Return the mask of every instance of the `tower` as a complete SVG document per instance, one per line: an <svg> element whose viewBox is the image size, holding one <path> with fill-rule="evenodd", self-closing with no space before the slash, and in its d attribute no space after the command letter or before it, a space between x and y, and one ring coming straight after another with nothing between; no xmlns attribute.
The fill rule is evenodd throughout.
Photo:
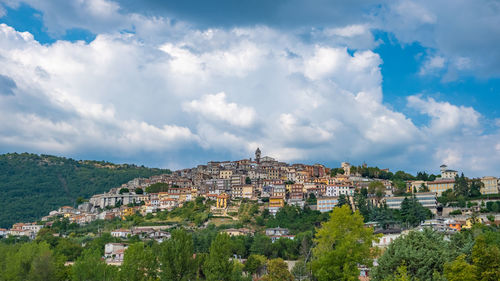
<svg viewBox="0 0 500 281"><path fill-rule="evenodd" d="M260 163L261 153L261 151L258 147L257 150L255 152L255 159L258 165Z"/></svg>

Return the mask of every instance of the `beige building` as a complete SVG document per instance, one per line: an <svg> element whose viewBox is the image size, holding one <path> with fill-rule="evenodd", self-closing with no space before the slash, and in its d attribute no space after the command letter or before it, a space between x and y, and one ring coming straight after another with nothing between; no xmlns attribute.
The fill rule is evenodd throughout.
<svg viewBox="0 0 500 281"><path fill-rule="evenodd" d="M495 177L490 176L486 176L486 177L481 178L481 182L482 182L484 186L480 189L481 194L495 194L499 193L499 188L498 190L499 184L499 179Z"/></svg>
<svg viewBox="0 0 500 281"><path fill-rule="evenodd" d="M449 189L452 189L453 191L455 180L453 179L441 179L443 180L438 180L430 182L427 183L428 187L430 192L434 192L436 193L438 197L442 195L443 192Z"/></svg>
<svg viewBox="0 0 500 281"><path fill-rule="evenodd" d="M458 174L458 172L454 170L451 170L447 169L447 166L443 164L443 165L440 166L441 172L441 178L444 179L454 179Z"/></svg>
<svg viewBox="0 0 500 281"><path fill-rule="evenodd" d="M222 179L231 179L233 172L232 170L221 170L219 174L219 178Z"/></svg>

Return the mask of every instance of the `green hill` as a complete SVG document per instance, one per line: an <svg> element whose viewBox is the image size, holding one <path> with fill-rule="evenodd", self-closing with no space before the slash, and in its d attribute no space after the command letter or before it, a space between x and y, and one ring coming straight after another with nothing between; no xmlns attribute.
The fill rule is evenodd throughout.
<svg viewBox="0 0 500 281"><path fill-rule="evenodd" d="M88 198L94 194L101 193L135 178L170 173L167 169L148 168L125 164L119 165L101 161L79 161L66 158L47 155L40 155L25 153L19 154L14 153L0 155L0 227L9 227L16 222L25 222L37 220L52 210L64 205L74 206L78 197Z"/></svg>

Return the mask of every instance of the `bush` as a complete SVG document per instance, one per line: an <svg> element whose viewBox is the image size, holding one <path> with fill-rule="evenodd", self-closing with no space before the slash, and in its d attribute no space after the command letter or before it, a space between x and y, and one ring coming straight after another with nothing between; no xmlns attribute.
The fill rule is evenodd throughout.
<svg viewBox="0 0 500 281"><path fill-rule="evenodd" d="M449 215L461 215L462 214L461 210L455 210L451 212L450 211Z"/></svg>

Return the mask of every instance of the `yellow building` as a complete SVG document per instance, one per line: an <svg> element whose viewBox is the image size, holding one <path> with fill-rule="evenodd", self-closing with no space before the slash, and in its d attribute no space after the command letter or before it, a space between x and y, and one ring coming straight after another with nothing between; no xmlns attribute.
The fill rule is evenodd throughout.
<svg viewBox="0 0 500 281"><path fill-rule="evenodd" d="M216 201L216 207L220 209L224 209L227 208L227 203L229 196L225 193L221 193L223 194L218 195Z"/></svg>
<svg viewBox="0 0 500 281"><path fill-rule="evenodd" d="M284 199L285 198L281 197L274 196L269 198L269 207L272 208L280 208L284 206Z"/></svg>
<svg viewBox="0 0 500 281"><path fill-rule="evenodd" d="M434 192L436 193L438 197L442 195L443 192L449 189L453 190L455 181L454 179L447 179L445 180L439 180L428 182L427 183L428 188L430 192Z"/></svg>
<svg viewBox="0 0 500 281"><path fill-rule="evenodd" d="M121 216L124 221L127 216L131 216L135 214L135 212L134 208L130 207L128 207L121 210Z"/></svg>
<svg viewBox="0 0 500 281"><path fill-rule="evenodd" d="M219 178L222 179L230 179L233 173L233 171L231 170L221 170L219 174Z"/></svg>
<svg viewBox="0 0 500 281"><path fill-rule="evenodd" d="M499 193L498 186L498 178L490 176L485 177L481 178L481 183L482 181L483 185L480 190L481 194L495 194Z"/></svg>

